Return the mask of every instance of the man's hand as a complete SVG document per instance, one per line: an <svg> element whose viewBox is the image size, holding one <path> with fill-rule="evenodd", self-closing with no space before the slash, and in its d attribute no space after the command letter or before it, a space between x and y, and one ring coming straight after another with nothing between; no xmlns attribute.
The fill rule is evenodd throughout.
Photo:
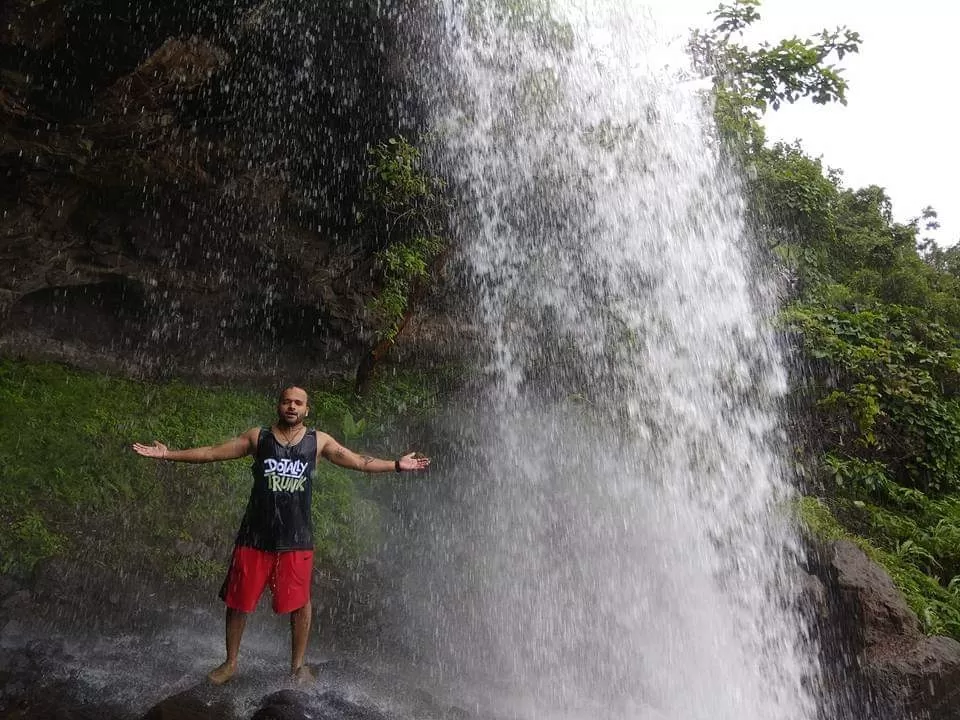
<svg viewBox="0 0 960 720"><path fill-rule="evenodd" d="M418 456L416 452L412 452L399 458L398 462L401 471L415 471L422 470L428 467L430 463L430 459L428 457Z"/></svg>
<svg viewBox="0 0 960 720"><path fill-rule="evenodd" d="M153 458L164 459L168 455L168 450L167 446L157 441L155 441L153 445L144 445L139 443L135 443L132 445L132 449L141 456Z"/></svg>
<svg viewBox="0 0 960 720"><path fill-rule="evenodd" d="M324 433L318 432L317 437L318 457L323 457L338 466L369 473L384 473L396 470L403 471L413 471L422 470L429 466L430 458L418 456L414 451L394 460L380 459L369 456L362 456L342 446L330 436Z"/></svg>
<svg viewBox="0 0 960 720"><path fill-rule="evenodd" d="M219 445L177 450L171 450L164 444L156 442L152 445L145 445L138 443L132 444L132 449L142 456L179 462L196 463L203 463L235 459L254 453L259 435L259 428L252 428L243 434Z"/></svg>

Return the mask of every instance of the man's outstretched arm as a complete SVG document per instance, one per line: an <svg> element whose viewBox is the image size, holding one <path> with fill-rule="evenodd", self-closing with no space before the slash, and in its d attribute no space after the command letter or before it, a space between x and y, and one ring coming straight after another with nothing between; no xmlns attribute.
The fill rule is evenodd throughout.
<svg viewBox="0 0 960 720"><path fill-rule="evenodd" d="M235 459L251 454L255 451L258 435L258 428L252 428L243 434L216 446L208 446L182 450L171 450L165 445L159 442L149 445L134 443L131 448L141 456L159 459L192 463L201 463Z"/></svg>
<svg viewBox="0 0 960 720"><path fill-rule="evenodd" d="M378 473L398 471L413 471L422 470L429 466L431 459L424 457L415 457L416 453L410 453L395 460L386 460L358 454L344 447L331 437L323 433L317 433L318 454L334 464L343 467L370 473Z"/></svg>

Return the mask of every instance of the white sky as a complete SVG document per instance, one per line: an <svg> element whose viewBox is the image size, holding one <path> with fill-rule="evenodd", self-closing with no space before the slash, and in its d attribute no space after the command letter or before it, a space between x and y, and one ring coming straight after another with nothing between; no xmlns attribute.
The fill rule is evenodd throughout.
<svg viewBox="0 0 960 720"><path fill-rule="evenodd" d="M861 34L861 53L847 56L840 64L849 83L848 105L817 106L806 100L767 114L765 121L769 139L801 140L808 153L822 157L825 164L843 171L846 185L853 188L873 184L884 187L891 198L896 219L904 221L917 216L927 204L937 209L942 227L934 236L944 246L960 241L960 116L957 112L959 64L955 36L960 24L960 0L913 0L907 3L891 0L764 0L759 9L761 17L749 39L772 41L795 35L806 37L822 29L845 25ZM685 28L710 26L710 12L721 0L644 0L664 27L681 33Z"/></svg>

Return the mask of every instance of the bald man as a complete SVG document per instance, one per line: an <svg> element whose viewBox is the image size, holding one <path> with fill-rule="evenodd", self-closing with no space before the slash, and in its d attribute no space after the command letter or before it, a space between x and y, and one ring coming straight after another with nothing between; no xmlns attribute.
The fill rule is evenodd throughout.
<svg viewBox="0 0 960 720"><path fill-rule="evenodd" d="M303 420L309 415L309 396L303 388L292 386L283 390L278 401L276 422L269 428L252 428L241 435L219 445L173 451L159 441L151 445L133 444L132 450L145 457L191 463L216 462L252 455L254 483L237 536L229 570L220 592L226 607L226 661L208 674L209 681L218 685L228 682L237 672L239 649L248 614L252 612L266 587L271 588L273 611L291 616L291 675L299 682L312 682L312 674L304 663L312 614L310 595L313 558L313 539L311 502L313 473L321 457L339 466L370 473L420 471L430 464L429 458L410 453L393 461L359 455L341 445L329 435L306 427Z"/></svg>

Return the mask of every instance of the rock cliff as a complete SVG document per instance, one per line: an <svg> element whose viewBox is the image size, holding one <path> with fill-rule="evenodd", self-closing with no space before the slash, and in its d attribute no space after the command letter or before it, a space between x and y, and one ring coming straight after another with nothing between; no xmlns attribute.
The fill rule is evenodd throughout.
<svg viewBox="0 0 960 720"><path fill-rule="evenodd" d="M400 73L412 35L399 33L390 9L375 11L367 4L268 2L210 3L103 0L14 0L0 12L0 184L0 349L9 354L51 358L152 376L228 377L284 374L321 366L328 375L352 370L371 338L366 308L379 280L373 264L382 229L360 223L369 146L413 127L416 109Z"/></svg>

